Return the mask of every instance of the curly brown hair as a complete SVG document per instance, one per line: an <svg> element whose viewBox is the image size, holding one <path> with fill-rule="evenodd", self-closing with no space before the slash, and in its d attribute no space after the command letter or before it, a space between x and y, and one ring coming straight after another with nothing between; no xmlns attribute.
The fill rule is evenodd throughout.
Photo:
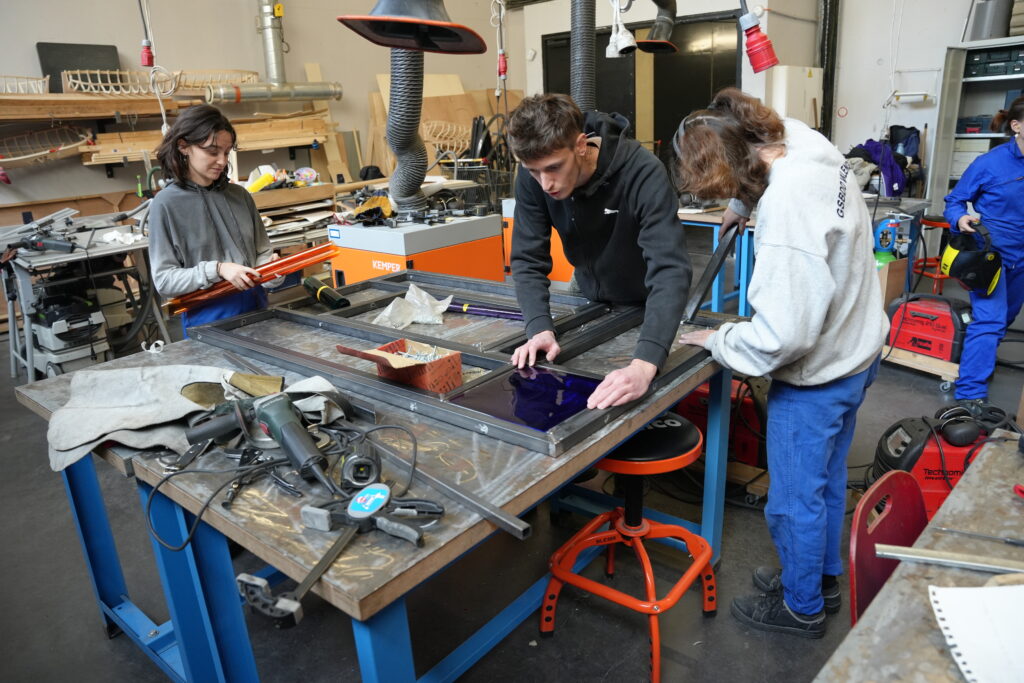
<svg viewBox="0 0 1024 683"><path fill-rule="evenodd" d="M738 198L750 207L756 206L767 185L768 166L761 160L758 151L762 146L782 143L784 136L784 126L779 114L756 99L735 88L727 88L717 93L707 109L695 111L682 121L672 142L677 158L675 171L679 191L692 193L701 198Z"/></svg>
<svg viewBox="0 0 1024 683"><path fill-rule="evenodd" d="M563 148L571 148L579 134L583 131L584 119L582 112L569 95L559 94L541 94L525 98L510 116L507 129L511 150L517 159L528 162L542 158Z"/></svg>

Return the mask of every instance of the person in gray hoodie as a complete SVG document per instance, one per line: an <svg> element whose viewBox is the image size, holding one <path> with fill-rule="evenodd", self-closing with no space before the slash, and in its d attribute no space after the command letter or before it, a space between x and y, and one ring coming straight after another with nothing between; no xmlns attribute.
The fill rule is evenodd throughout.
<svg viewBox="0 0 1024 683"><path fill-rule="evenodd" d="M228 280L239 292L182 313L182 324L186 338L188 327L211 322L265 307L268 300L264 288L257 285L259 273L254 267L276 259L253 199L247 190L228 181L228 156L236 141L236 134L231 124L217 108L209 105L190 107L180 114L156 152L164 175L170 182L153 199L148 212L149 250L155 287L163 297L175 297L208 287L221 280Z"/></svg>
<svg viewBox="0 0 1024 683"><path fill-rule="evenodd" d="M574 278L583 295L592 301L644 307L644 318L630 364L609 373L588 399L588 408L605 408L641 398L668 355L685 306L691 275L684 233L677 216L678 200L663 164L635 140L626 136L628 121L620 115L593 111L583 114L571 98L557 93L526 97L509 118L510 147L520 163L515 190L516 203L510 263L517 296L525 320L528 342L516 349L511 360L520 368L533 365L540 352L553 362L560 350L554 331L549 304L551 229L559 232L567 260L575 267Z"/></svg>
<svg viewBox="0 0 1024 683"><path fill-rule="evenodd" d="M730 608L736 619L755 628L819 639L825 632L825 614L839 611L840 542L845 513L848 454L858 409L877 372L888 326L873 258L870 214L844 156L823 136L797 120L783 119L759 101L733 88L719 92L707 109L694 112L682 122L674 140L682 189L701 197L735 197L734 207L757 207L754 271L748 289L753 318L683 335L679 341L706 347L718 363L750 376L770 376L766 440L770 485L765 515L782 567L757 567L753 583L765 593L735 598Z"/></svg>

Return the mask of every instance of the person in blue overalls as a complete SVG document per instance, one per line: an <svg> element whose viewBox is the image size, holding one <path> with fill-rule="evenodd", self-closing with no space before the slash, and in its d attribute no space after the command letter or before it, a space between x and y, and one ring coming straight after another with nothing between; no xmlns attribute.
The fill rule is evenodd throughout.
<svg viewBox="0 0 1024 683"><path fill-rule="evenodd" d="M212 322L266 307L267 295L263 286L259 286L257 266L276 259L253 199L247 190L228 181L228 156L236 141L236 133L227 118L214 106L202 105L189 108L180 114L156 152L165 178L171 182L153 198L149 212L149 250L154 285L163 297L175 297L208 287L221 280L227 280L239 291L182 314L182 324L186 339L188 327Z"/></svg>
<svg viewBox="0 0 1024 683"><path fill-rule="evenodd" d="M953 232L976 233L973 224L977 219L968 212L968 201L991 234L992 248L1001 255L1003 272L992 295L970 290L973 322L967 326L954 395L958 403L978 416L987 402L987 383L995 368L997 347L1024 304L1024 134L1024 95L1015 99L1008 109L1000 110L993 118L991 130L1013 136L1011 140L978 157L967 169L953 190L945 198L945 216Z"/></svg>
<svg viewBox="0 0 1024 683"><path fill-rule="evenodd" d="M756 260L749 286L749 300L754 312L752 319L684 334L679 341L705 347L719 364L750 376L770 376L766 441L770 487L764 514L782 567L756 567L752 582L762 592L736 597L730 606L733 616L748 627L819 639L826 631L826 614L840 611L841 594L837 579L844 572L840 549L845 517L847 462L858 410L878 370L882 345L889 328L873 257L871 218L858 184L843 155L826 138L800 121L780 118L776 112L736 89L727 89L717 94L707 109L694 112L683 121L676 136L680 189L704 198L733 197L758 211L755 239Z"/></svg>

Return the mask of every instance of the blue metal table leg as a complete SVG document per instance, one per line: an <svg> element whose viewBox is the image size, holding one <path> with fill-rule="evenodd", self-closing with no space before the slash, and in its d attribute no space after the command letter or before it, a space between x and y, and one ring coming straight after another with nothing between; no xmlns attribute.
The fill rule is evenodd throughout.
<svg viewBox="0 0 1024 683"><path fill-rule="evenodd" d="M127 599L127 589L97 477L92 455L88 454L62 471L65 488L97 602L101 609L101 614L108 637L117 635L118 627L103 608L112 609Z"/></svg>
<svg viewBox="0 0 1024 683"><path fill-rule="evenodd" d="M722 312L724 300L723 297L724 272L720 271L713 280L711 300L711 310L714 312ZM718 250L719 241L718 230L712 225L713 241L712 253Z"/></svg>
<svg viewBox="0 0 1024 683"><path fill-rule="evenodd" d="M728 453L728 435L729 411L731 396L731 370L723 369L710 379L706 444L704 493L701 522L701 534L712 546L714 553L713 561L717 561L720 555L724 512L725 489Z"/></svg>
<svg viewBox="0 0 1024 683"><path fill-rule="evenodd" d="M738 277L737 288L739 298L738 305L738 315L745 316L750 316L750 308L747 296L747 292L752 271L753 259L752 231L748 229L740 233L737 250L736 269Z"/></svg>
<svg viewBox="0 0 1024 683"><path fill-rule="evenodd" d="M222 534L205 523L200 523L193 540L198 569L215 639L226 679L232 682L258 681L259 678L235 579L235 573L227 540ZM191 515L185 515L189 524L195 518ZM267 568L279 575L276 569Z"/></svg>
<svg viewBox="0 0 1024 683"><path fill-rule="evenodd" d="M219 682L228 680L218 644L218 634L214 626L197 556L197 547L190 544L180 551L172 551L153 539L154 553L180 652L185 678L190 681ZM190 520L183 509L158 492L154 497L150 511L153 527L168 544L178 545L185 539ZM139 494L144 505L153 487L138 481ZM242 609L234 597L236 590L232 585L229 594L236 610L240 613ZM223 560L213 552L208 564L217 565ZM238 680L255 680L255 665L252 664L252 677ZM208 537L199 543L213 544ZM213 590L222 590L223 580ZM244 669L232 666L231 672ZM253 657L249 647L248 658Z"/></svg>
<svg viewBox="0 0 1024 683"><path fill-rule="evenodd" d="M353 619L352 624L360 669L363 683L411 683L415 681L415 673L405 600L401 598L385 608L368 620L363 622Z"/></svg>

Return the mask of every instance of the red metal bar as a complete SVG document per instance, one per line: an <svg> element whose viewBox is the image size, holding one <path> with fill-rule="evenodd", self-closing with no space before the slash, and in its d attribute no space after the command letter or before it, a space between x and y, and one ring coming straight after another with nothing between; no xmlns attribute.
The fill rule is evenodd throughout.
<svg viewBox="0 0 1024 683"><path fill-rule="evenodd" d="M271 280L279 276L289 274L332 258L340 253L340 249L333 244L327 243L303 251L262 265L255 268L260 274L257 280L257 285ZM178 314L217 298L239 291L230 282L221 280L208 288L200 290L169 300L164 305L170 309L172 314Z"/></svg>

